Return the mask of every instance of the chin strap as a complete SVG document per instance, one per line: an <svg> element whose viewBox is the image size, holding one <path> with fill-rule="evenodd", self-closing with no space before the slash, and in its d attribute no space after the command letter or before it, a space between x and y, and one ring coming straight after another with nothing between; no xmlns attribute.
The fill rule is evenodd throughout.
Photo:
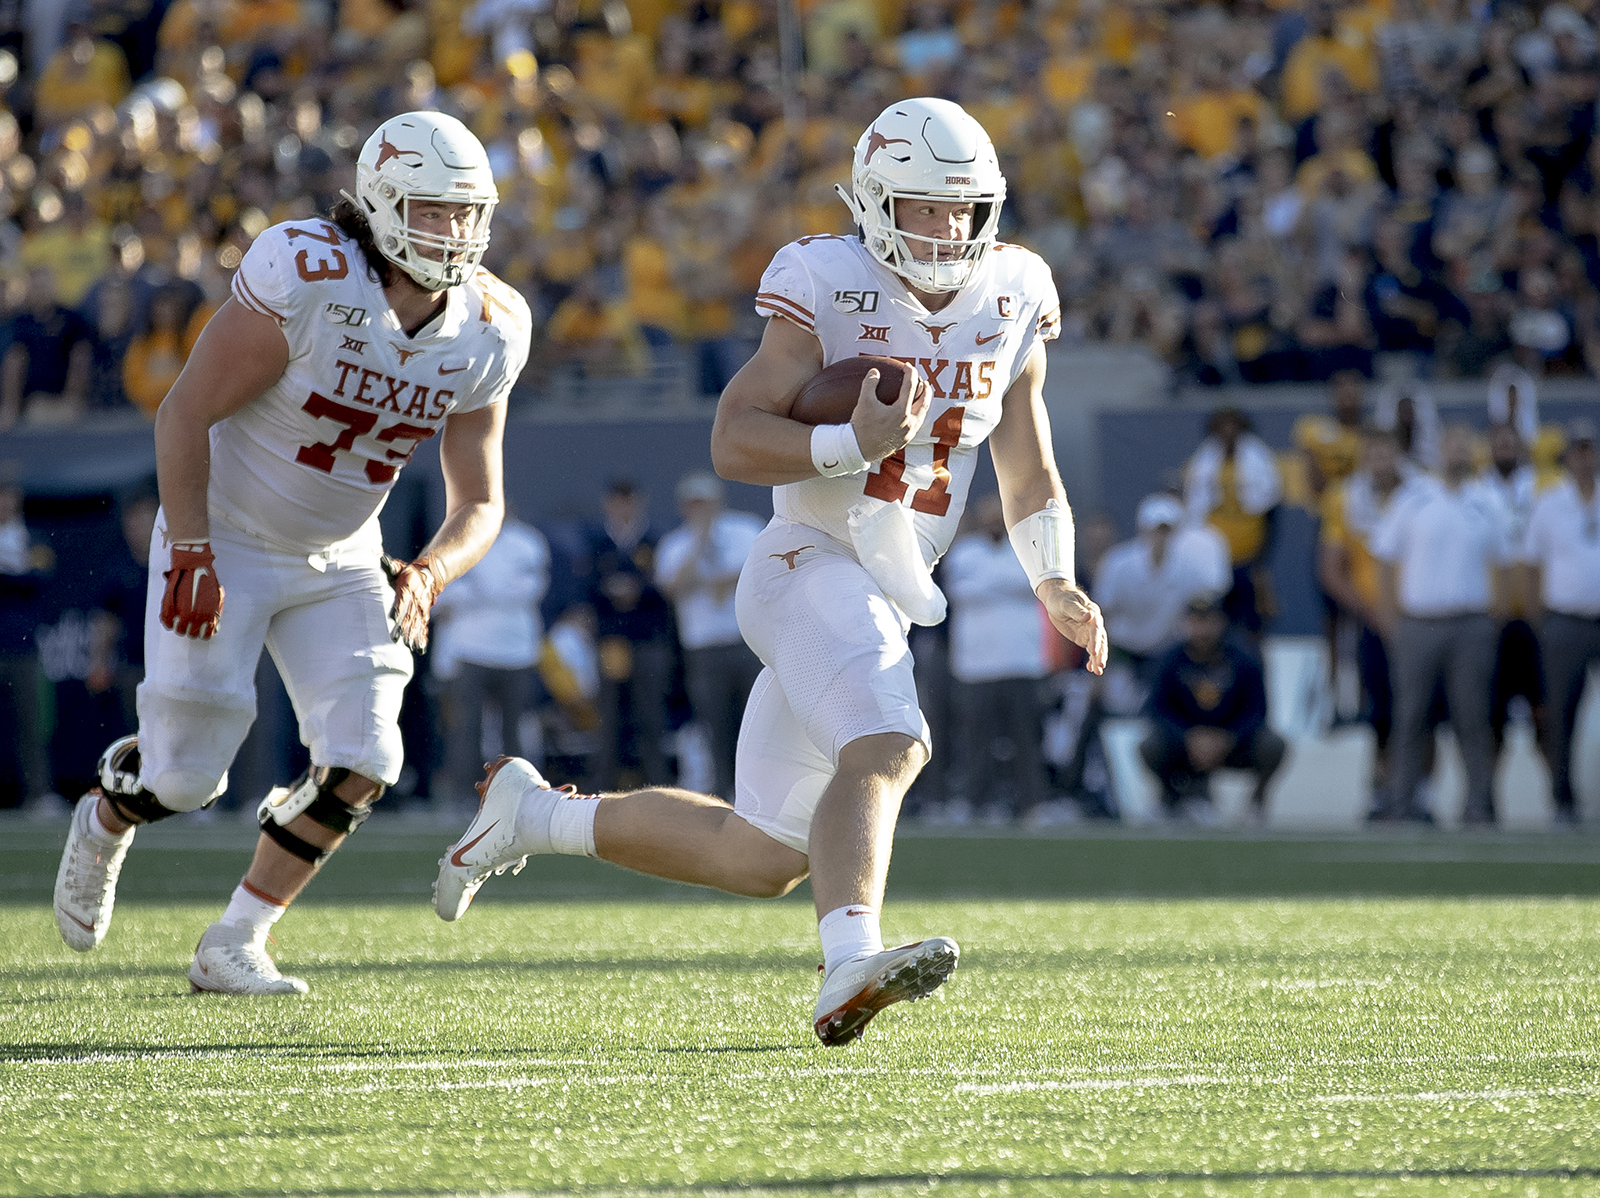
<svg viewBox="0 0 1600 1198"><path fill-rule="evenodd" d="M352 806L333 792L354 773L347 768L311 766L292 786L274 788L259 805L257 813L262 832L287 852L318 867L333 850L312 844L288 830L287 825L302 815L341 835L351 835L364 823L386 788L380 784L376 793L362 804Z"/></svg>

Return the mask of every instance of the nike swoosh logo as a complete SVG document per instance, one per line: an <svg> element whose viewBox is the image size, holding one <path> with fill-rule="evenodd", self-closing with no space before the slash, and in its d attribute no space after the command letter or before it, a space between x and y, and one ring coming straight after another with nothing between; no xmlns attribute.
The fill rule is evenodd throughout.
<svg viewBox="0 0 1600 1198"><path fill-rule="evenodd" d="M70 913L62 910L61 913L66 915L71 921L84 930L91 933L95 931L95 925L91 923L86 923Z"/></svg>
<svg viewBox="0 0 1600 1198"><path fill-rule="evenodd" d="M469 369L468 365L451 368L447 368L442 365L438 369L439 375L447 375L460 372Z"/></svg>
<svg viewBox="0 0 1600 1198"><path fill-rule="evenodd" d="M461 859L463 854L478 843L496 827L499 821L497 820L486 829L479 836L457 848L451 855L450 860L453 865L464 868L468 867L466 862Z"/></svg>
<svg viewBox="0 0 1600 1198"><path fill-rule="evenodd" d="M823 463L823 469L835 469L840 463L837 461Z"/></svg>
<svg viewBox="0 0 1600 1198"><path fill-rule="evenodd" d="M986 336L980 335L975 335L975 341L978 346L982 346L1004 335L1003 331Z"/></svg>

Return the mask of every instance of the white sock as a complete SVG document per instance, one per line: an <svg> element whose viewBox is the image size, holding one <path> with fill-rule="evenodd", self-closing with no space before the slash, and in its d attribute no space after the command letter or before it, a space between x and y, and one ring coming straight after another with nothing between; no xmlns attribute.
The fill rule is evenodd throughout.
<svg viewBox="0 0 1600 1198"><path fill-rule="evenodd" d="M120 833L114 833L105 825L100 816L98 801L92 810L88 828L88 835L91 840L106 847L111 847L121 843L127 837L132 834L133 828L129 828Z"/></svg>
<svg viewBox="0 0 1600 1198"><path fill-rule="evenodd" d="M600 799L588 797L578 798L558 798L550 817L548 834L551 851L560 854L596 857L594 827Z"/></svg>
<svg viewBox="0 0 1600 1198"><path fill-rule="evenodd" d="M819 921L818 929L825 957L825 969L830 973L839 963L883 951L879 912L863 904L851 904L831 911Z"/></svg>
<svg viewBox="0 0 1600 1198"><path fill-rule="evenodd" d="M220 922L236 925L244 925L251 928L254 939L264 940L270 928L288 910L287 905L272 901L261 892L242 881L233 893Z"/></svg>

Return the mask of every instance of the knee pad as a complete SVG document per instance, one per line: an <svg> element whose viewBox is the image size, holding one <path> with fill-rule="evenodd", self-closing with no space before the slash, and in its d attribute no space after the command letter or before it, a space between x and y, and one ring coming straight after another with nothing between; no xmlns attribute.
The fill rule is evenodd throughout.
<svg viewBox="0 0 1600 1198"><path fill-rule="evenodd" d="M371 814L372 807L387 788L376 782L377 793L360 805L348 804L333 792L353 773L345 767L318 767L313 765L291 786L274 788L258 807L257 815L263 833L288 852L313 865L320 865L333 850L314 845L288 830L287 825L302 814L332 831L348 836L357 830Z"/></svg>
<svg viewBox="0 0 1600 1198"><path fill-rule="evenodd" d="M152 779L148 790L153 793L163 806L175 813L189 812L209 806L227 789L227 774L219 780L210 775L184 770L173 769L164 772Z"/></svg>
<svg viewBox="0 0 1600 1198"><path fill-rule="evenodd" d="M146 787L141 780L141 764L137 734L118 739L104 751L97 765L102 794L110 805L125 821L136 824L150 823L204 807L215 801L227 789L227 773L218 779L188 771L166 771L154 779L155 787Z"/></svg>

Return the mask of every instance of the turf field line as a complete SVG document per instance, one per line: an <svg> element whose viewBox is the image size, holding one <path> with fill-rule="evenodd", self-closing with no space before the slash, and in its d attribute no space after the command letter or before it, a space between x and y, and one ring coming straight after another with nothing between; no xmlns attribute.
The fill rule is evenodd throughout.
<svg viewBox="0 0 1600 1198"><path fill-rule="evenodd" d="M633 1185L613 1183L504 1191L405 1188L393 1190L335 1187L306 1191L286 1190L280 1186L228 1189L233 1198L452 1198L632 1198L639 1195L696 1195L705 1198L753 1198L758 1195L825 1191L860 1192L864 1187L1035 1184L1102 1186L1106 1184L1161 1185L1190 1182L1232 1184L1363 1181L1574 1181L1600 1178L1600 1166L1583 1165L1528 1168L1465 1165L1384 1169L1278 1169L1214 1171L1180 1170L1148 1170L1029 1173L992 1170L910 1173L844 1174L795 1178L772 1178L750 1181L710 1181ZM216 1198L216 1190L166 1190L163 1198ZM90 1192L74 1191L69 1198L127 1198L128 1190Z"/></svg>
<svg viewBox="0 0 1600 1198"><path fill-rule="evenodd" d="M1222 1085L1234 1084L1232 1079L1200 1075L1188 1075L1174 1078L1090 1079L1063 1081L1045 1080L998 1083L960 1083L953 1087L955 1092L979 1094L996 1094L1038 1091L1096 1091L1130 1089Z"/></svg>
<svg viewBox="0 0 1600 1198"><path fill-rule="evenodd" d="M70 1053L57 1055L33 1055L24 1047L14 1050L0 1047L0 1064L14 1067L113 1064L167 1060L200 1060L205 1059L294 1060L308 1055L302 1050L287 1049L275 1051L269 1048L214 1048L190 1050L182 1048Z"/></svg>
<svg viewBox="0 0 1600 1198"><path fill-rule="evenodd" d="M193 1095L227 1097L234 1095L270 1096L279 1093L289 1095L353 1095L383 1093L415 1093L466 1090L515 1090L565 1084L575 1087L630 1085L660 1082L658 1075L641 1073L592 1077L576 1077L560 1074L544 1077L526 1077L487 1079L468 1081L442 1081L426 1084L370 1082L356 1086L276 1089L259 1091L242 1091L212 1087L187 1089L183 1092Z"/></svg>
<svg viewBox="0 0 1600 1198"><path fill-rule="evenodd" d="M0 1065L19 1066L44 1065L114 1064L166 1060L239 1059L254 1061L280 1061L298 1063L307 1060L359 1057L371 1058L369 1068L394 1068L396 1053L380 1048L364 1050L353 1047L334 1048L325 1046L288 1044L272 1045L219 1045L109 1048L98 1050L72 1050L68 1045L0 1044ZM531 1064L592 1064L589 1060L551 1061L509 1055L498 1059L505 1064L525 1067ZM491 1063L478 1058L463 1058L461 1063L477 1065ZM363 1067L366 1063L353 1060L341 1063L352 1069Z"/></svg>
<svg viewBox="0 0 1600 1198"><path fill-rule="evenodd" d="M486 1068L500 1068L538 1066L588 1066L594 1063L586 1059L516 1058L511 1057L500 1059L429 1060L425 1061L355 1061L318 1065L313 1069L323 1072L352 1072L366 1070L420 1071L471 1067Z"/></svg>
<svg viewBox="0 0 1600 1198"><path fill-rule="evenodd" d="M1504 1099L1567 1096L1600 1097L1600 1091L1592 1087L1553 1087L1540 1089L1496 1089L1397 1093L1317 1095L1311 1101L1327 1103L1386 1103L1409 1102L1423 1103L1457 1101L1491 1101Z"/></svg>
<svg viewBox="0 0 1600 1198"><path fill-rule="evenodd" d="M1351 1066L1364 1066L1437 1065L1443 1063L1455 1065L1471 1062L1516 1064L1565 1059L1588 1059L1596 1055L1597 1049L1552 1049L1547 1051L1510 1054L1491 1052L1437 1054L1418 1056L1375 1056L1342 1058L1330 1060L1310 1060L1309 1065L1318 1069Z"/></svg>
<svg viewBox="0 0 1600 1198"><path fill-rule="evenodd" d="M262 1090L227 1087L189 1087L170 1085L166 1087L169 1092L192 1097L234 1099L248 1098L313 1097L383 1094L418 1094L432 1092L483 1090L515 1091L561 1085L577 1089L626 1085L654 1084L660 1080L656 1074L633 1074L575 1078L568 1075L490 1079L471 1081L441 1081L426 1085L370 1083L343 1087L277 1087ZM42 1101L61 1103L79 1101L91 1095L82 1089L27 1095L27 1101L35 1103Z"/></svg>

